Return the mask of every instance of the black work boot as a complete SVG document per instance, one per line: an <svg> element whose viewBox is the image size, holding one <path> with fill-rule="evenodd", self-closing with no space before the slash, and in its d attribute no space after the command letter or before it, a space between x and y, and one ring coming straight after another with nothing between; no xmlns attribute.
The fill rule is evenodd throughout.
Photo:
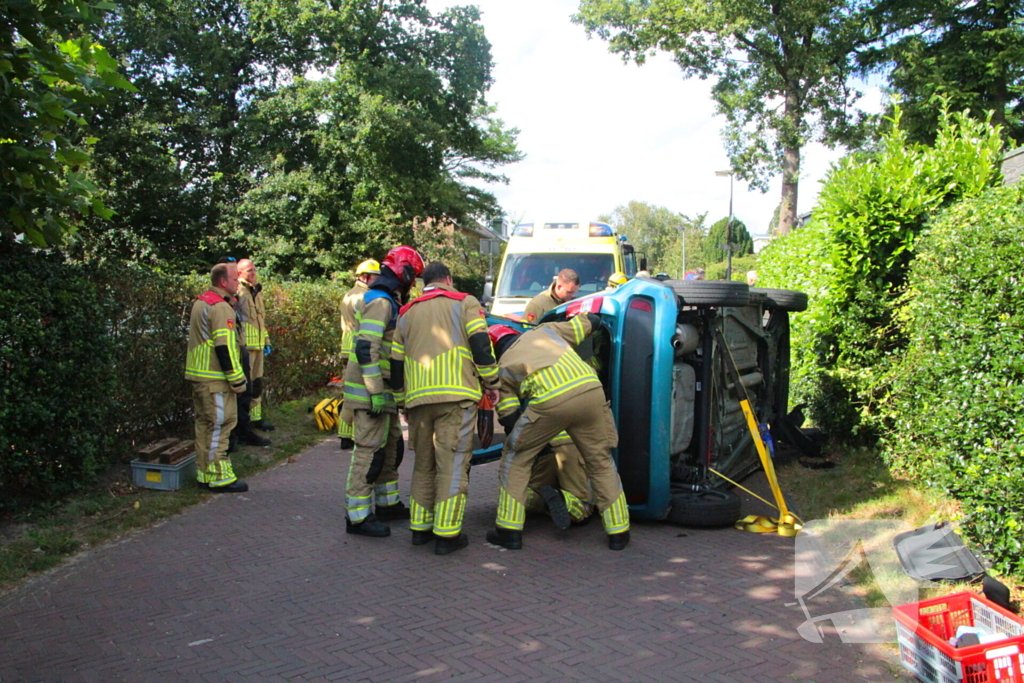
<svg viewBox="0 0 1024 683"><path fill-rule="evenodd" d="M218 486L208 485L208 490L215 493L238 493L247 492L249 487L248 487L247 483L241 480L237 480L227 485Z"/></svg>
<svg viewBox="0 0 1024 683"><path fill-rule="evenodd" d="M271 445L271 441L270 440L255 433L251 428L247 430L240 430L238 433L238 443L241 445L248 445L262 447L267 447Z"/></svg>
<svg viewBox="0 0 1024 683"><path fill-rule="evenodd" d="M412 545L419 546L424 545L434 538L434 537L431 531L426 531L414 530L412 533Z"/></svg>
<svg viewBox="0 0 1024 683"><path fill-rule="evenodd" d="M400 501L398 503L388 506L377 505L375 509L377 518L382 521L389 522L410 519L411 514L409 508Z"/></svg>
<svg viewBox="0 0 1024 683"><path fill-rule="evenodd" d="M354 439L347 437L339 437L340 441L340 450L351 450L354 446Z"/></svg>
<svg viewBox="0 0 1024 683"><path fill-rule="evenodd" d="M630 533L628 530L624 532L608 535L608 544L610 549L618 551L624 549L628 544L630 540Z"/></svg>
<svg viewBox="0 0 1024 683"><path fill-rule="evenodd" d="M386 537L390 535L390 527L386 524L378 520L375 515L370 514L365 520L359 523L352 523L346 516L346 533L371 537Z"/></svg>
<svg viewBox="0 0 1024 683"><path fill-rule="evenodd" d="M268 432L273 431L277 428L273 424L268 421L264 419L252 422L252 426L256 429Z"/></svg>
<svg viewBox="0 0 1024 683"><path fill-rule="evenodd" d="M456 551L467 546L469 542L468 537L465 533L461 533L454 537L437 537L435 544L435 555L446 555Z"/></svg>
<svg viewBox="0 0 1024 683"><path fill-rule="evenodd" d="M561 530L565 530L570 527L572 520L564 498L560 490L550 486L542 486L539 492L541 496L544 500L551 518L556 527Z"/></svg>
<svg viewBox="0 0 1024 683"><path fill-rule="evenodd" d="M520 531L497 527L493 530L488 532L486 537L488 542L505 548L514 550L522 548L522 532Z"/></svg>

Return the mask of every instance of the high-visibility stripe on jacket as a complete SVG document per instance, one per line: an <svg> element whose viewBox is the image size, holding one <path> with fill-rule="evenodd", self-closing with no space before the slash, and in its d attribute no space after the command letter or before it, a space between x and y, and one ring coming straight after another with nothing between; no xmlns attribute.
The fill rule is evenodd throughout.
<svg viewBox="0 0 1024 683"><path fill-rule="evenodd" d="M385 410L392 413L397 412L394 394L386 381L390 378L390 362L392 341L395 330L395 323L398 307L394 300L384 291L377 289L369 289L364 297L362 309L356 313L357 327L344 376L344 394L345 402L351 410L370 409L370 395L383 394L385 401ZM361 341L367 350L369 363L361 364L357 354Z"/></svg>
<svg viewBox="0 0 1024 683"><path fill-rule="evenodd" d="M392 351L392 360L404 362L404 397L406 409L427 404L470 400L478 403L482 395L481 384L488 388L498 388L498 369L488 335L485 314L476 298L443 285L431 285L421 298L406 306L397 323Z"/></svg>
<svg viewBox="0 0 1024 683"><path fill-rule="evenodd" d="M262 285L253 285L240 278L238 294L238 315L241 327L244 332L244 340L247 350L261 350L270 343L269 335L266 324L266 318L265 299L262 293Z"/></svg>
<svg viewBox="0 0 1024 683"><path fill-rule="evenodd" d="M498 416L503 417L517 410L522 402L540 403L556 400L566 400L573 396L602 386L594 370L579 357L573 348L593 332L590 321L584 316L577 316L566 322L547 323L523 333L504 353L499 363L500 399L497 408Z"/></svg>
<svg viewBox="0 0 1024 683"><path fill-rule="evenodd" d="M236 317L234 309L228 301L229 293L219 288L212 288L217 297L205 296L194 301L190 316L190 327L184 377L191 381L236 383L245 379L240 358L238 341L236 335ZM224 373L215 350L216 346L227 346L232 366L231 372Z"/></svg>
<svg viewBox="0 0 1024 683"><path fill-rule="evenodd" d="M358 279L354 286L343 296L340 313L340 324L342 336L341 349L343 356L347 361L348 356L353 350L354 335L358 327L357 313L362 309L365 294L368 290L368 284Z"/></svg>

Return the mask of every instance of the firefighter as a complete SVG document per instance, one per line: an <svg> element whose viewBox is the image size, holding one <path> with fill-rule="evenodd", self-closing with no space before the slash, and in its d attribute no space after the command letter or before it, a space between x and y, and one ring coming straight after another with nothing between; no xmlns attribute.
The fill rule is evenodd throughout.
<svg viewBox="0 0 1024 683"><path fill-rule="evenodd" d="M364 297L369 288L380 272L380 263L372 258L360 263L356 269L356 280L354 286L343 296L340 313L340 321L342 337L341 349L342 361L341 370L339 374L343 382L348 362L348 358L353 349L353 339L357 324L356 314L361 310ZM351 421L343 420L339 415L338 424L338 432L341 450L347 450L353 447L353 427Z"/></svg>
<svg viewBox="0 0 1024 683"><path fill-rule="evenodd" d="M500 397L497 409L499 420L507 434L499 471L499 497L496 529L487 533L487 541L511 549L521 549L528 484L536 455L563 430L568 434L580 452L608 538L609 548L620 551L629 543L629 517L624 492L610 452L617 443L617 432L602 386L594 370L572 350L600 325L600 317L592 312L563 322L545 324L519 335L509 326L495 325L490 328L490 335L499 361Z"/></svg>
<svg viewBox="0 0 1024 683"><path fill-rule="evenodd" d="M381 263L380 274L365 294L361 310L356 315L357 324L353 344L345 374L343 413L353 424L354 443L348 475L346 497L346 533L378 537L390 536L390 527L384 522L409 518L409 509L399 500L397 446L401 436L396 399L389 385L391 347L399 309L398 300L423 271L423 261L418 252L407 246L399 246L390 250Z"/></svg>
<svg viewBox="0 0 1024 683"><path fill-rule="evenodd" d="M250 418L253 428L265 431L273 431L275 426L263 417L262 406L262 397L264 389L264 370L265 356L269 356L272 351L266 320L265 296L262 295L263 285L259 283L255 264L249 259L241 259L238 263L239 284L238 299L239 310L244 311L244 339L249 359L252 390L252 398L250 404Z"/></svg>
<svg viewBox="0 0 1024 683"><path fill-rule="evenodd" d="M564 431L556 436L534 461L528 486L526 508L527 513L548 513L557 528L564 530L574 524L579 525L586 523L593 512L593 495L582 457L568 433Z"/></svg>
<svg viewBox="0 0 1024 683"><path fill-rule="evenodd" d="M629 281L625 273L617 271L608 278L606 289L613 290Z"/></svg>
<svg viewBox="0 0 1024 683"><path fill-rule="evenodd" d="M211 287L194 302L191 312L185 378L192 383L195 424L195 442L197 478L201 486L216 492L244 492L248 490L247 484L237 479L227 452L229 435L237 421L237 406L235 397L246 390L246 381L242 366L236 334L237 327L233 299L238 287L237 265L233 263L219 263L211 269Z"/></svg>
<svg viewBox="0 0 1024 683"><path fill-rule="evenodd" d="M392 386L396 392L403 392L411 442L416 455L410 496L412 544L422 545L435 538L435 555L445 555L467 546L468 538L461 530L466 503L478 404L484 392L494 404L498 399L498 370L488 332L484 311L476 297L455 290L449 268L441 262L431 262L423 272L424 294L402 307L392 347Z"/></svg>
<svg viewBox="0 0 1024 683"><path fill-rule="evenodd" d="M559 272L548 289L535 296L527 305L524 314L524 321L535 324L547 312L574 298L580 287L580 280L578 275L574 270L566 268Z"/></svg>

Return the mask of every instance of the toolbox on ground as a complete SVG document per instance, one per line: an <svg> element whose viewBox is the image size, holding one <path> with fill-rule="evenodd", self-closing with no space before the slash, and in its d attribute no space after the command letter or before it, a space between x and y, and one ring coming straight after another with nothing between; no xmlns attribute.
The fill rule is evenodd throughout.
<svg viewBox="0 0 1024 683"><path fill-rule="evenodd" d="M138 451L139 457L131 462L134 485L152 489L173 491L181 488L183 482L196 477L196 467L193 441L184 441L180 439L170 438L148 444Z"/></svg>
<svg viewBox="0 0 1024 683"><path fill-rule="evenodd" d="M964 592L894 607L901 664L919 679L928 683L1024 683L1024 620L978 595L970 592ZM959 626L979 626L989 632L1007 634L1008 638L993 642L957 648L950 644L949 639L955 637Z"/></svg>

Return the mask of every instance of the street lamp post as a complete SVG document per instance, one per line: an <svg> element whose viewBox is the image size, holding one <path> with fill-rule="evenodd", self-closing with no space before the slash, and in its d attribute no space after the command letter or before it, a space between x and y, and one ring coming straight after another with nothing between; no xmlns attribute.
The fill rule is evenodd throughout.
<svg viewBox="0 0 1024 683"><path fill-rule="evenodd" d="M723 177L728 176L730 180L729 211L727 222L727 232L726 241L727 261L726 280L732 280L732 253L731 226L733 218L733 180L734 172L731 168L730 170L720 171L715 172L716 176Z"/></svg>
<svg viewBox="0 0 1024 683"><path fill-rule="evenodd" d="M679 277L680 281L685 279L686 271L686 242L685 225L679 227L681 238L681 268Z"/></svg>

